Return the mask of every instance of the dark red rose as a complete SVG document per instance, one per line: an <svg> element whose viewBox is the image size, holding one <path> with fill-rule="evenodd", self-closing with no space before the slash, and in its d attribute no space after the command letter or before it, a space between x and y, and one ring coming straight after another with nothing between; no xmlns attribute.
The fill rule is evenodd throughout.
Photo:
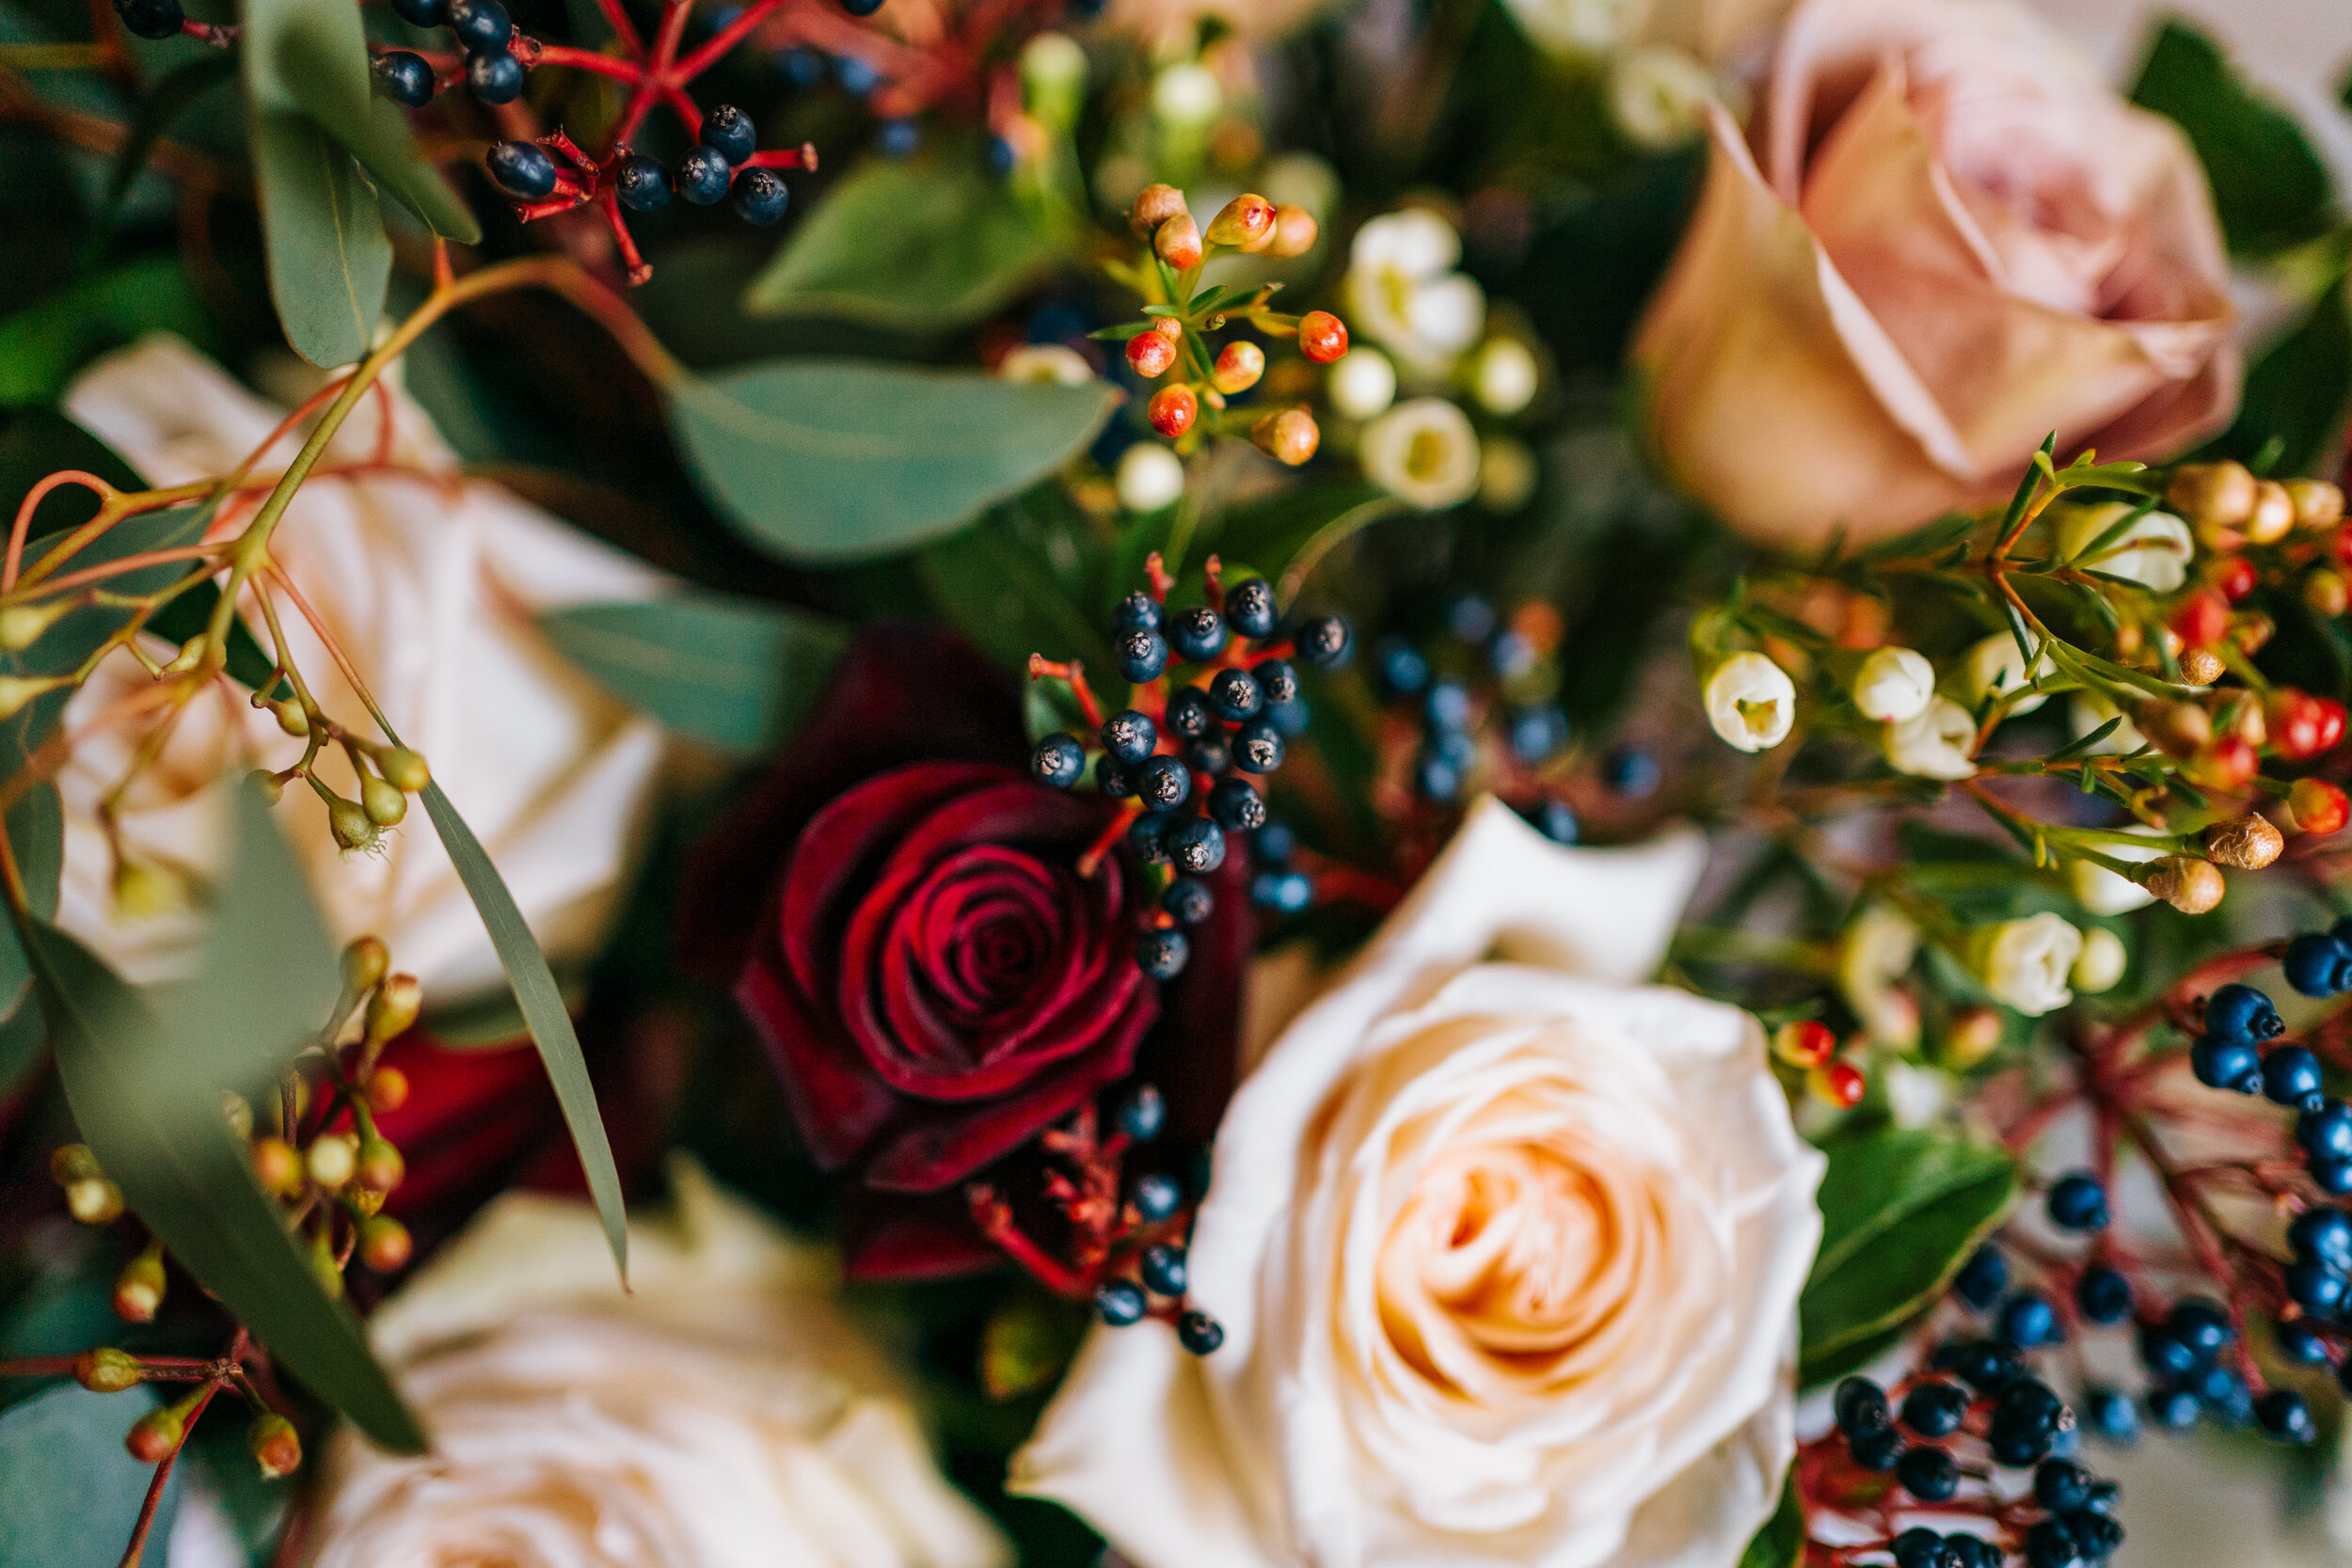
<svg viewBox="0 0 2352 1568"><path fill-rule="evenodd" d="M822 1165L852 1169L869 1193L853 1230L876 1243L852 1263L860 1274L950 1273L991 1257L961 1214L957 1184L1016 1150L1146 1061L1170 1104L1173 1137L1205 1137L1231 1089L1239 976L1248 939L1237 854L1220 879L1218 917L1194 933L1194 958L1183 977L1164 989L1140 974L1132 948L1142 920L1137 885L1116 858L1082 877L1075 864L1117 813L1096 794L1053 790L1028 778L1018 694L967 645L936 631L896 626L866 635L845 656L823 707L769 776L696 851L682 890L681 939L688 962L730 986L778 1069L803 1142Z"/></svg>

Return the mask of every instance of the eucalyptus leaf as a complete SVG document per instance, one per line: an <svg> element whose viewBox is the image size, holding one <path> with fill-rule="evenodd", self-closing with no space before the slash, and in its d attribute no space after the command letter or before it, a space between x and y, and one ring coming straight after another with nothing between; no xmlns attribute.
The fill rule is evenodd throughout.
<svg viewBox="0 0 2352 1568"><path fill-rule="evenodd" d="M953 531L988 506L1042 479L1086 448L1121 395L1105 383L1079 387L1004 381L975 372L930 370L866 361L810 358L754 364L671 387L670 418L687 461L702 485L746 537L781 557L814 562L842 562L889 554Z"/></svg>
<svg viewBox="0 0 2352 1568"><path fill-rule="evenodd" d="M136 116L118 153L96 223L102 230L112 227L153 151L183 114L214 88L237 77L240 69L236 55L226 52L207 52L174 68L152 86L140 101Z"/></svg>
<svg viewBox="0 0 2352 1568"><path fill-rule="evenodd" d="M1800 1300L1801 1344L1800 1383L1819 1382L1844 1351L1886 1335L1935 1302L1965 1259L2004 1217L2015 1194L2016 1169L2009 1156L1997 1148L1925 1131L1890 1130L1833 1142L1825 1149L1829 1164L1818 1197L1825 1224L1822 1243Z"/></svg>
<svg viewBox="0 0 2352 1568"><path fill-rule="evenodd" d="M578 605L549 612L539 623L551 642L614 696L678 731L734 751L754 752L778 745L807 710L846 643L847 630L834 620L806 611L715 595L691 594L647 600Z"/></svg>
<svg viewBox="0 0 2352 1568"><path fill-rule="evenodd" d="M61 884L64 826L60 794L54 784L44 781L31 786L8 813L6 830L31 911L44 920L55 918ZM26 994L33 975L13 928L0 927L0 1009L8 1010L9 1025L0 1027L0 1093L5 1093L16 1075L10 1065L22 1066L31 1055L18 1056L25 1046L18 1032L25 1011L39 1012ZM37 1053L40 1033L36 1023L30 1037L31 1052Z"/></svg>
<svg viewBox="0 0 2352 1568"><path fill-rule="evenodd" d="M123 1439L131 1425L163 1402L151 1385L106 1396L67 1382L0 1412L0 1563L29 1568L116 1568L135 1527L154 1471L127 1453ZM151 1531L148 1560L161 1561L175 1514L182 1482L176 1475L167 1485Z"/></svg>
<svg viewBox="0 0 2352 1568"><path fill-rule="evenodd" d="M2185 132L2208 176L2215 205L2233 252L2267 255L2326 233L2334 219L2334 197L2327 167L2295 118L2239 73L2211 37L2183 20L2170 19L2157 32L2131 96L2134 103L2172 119Z"/></svg>
<svg viewBox="0 0 2352 1568"><path fill-rule="evenodd" d="M934 331L962 325L990 313L1056 263L1065 251L1056 232L1023 206L1009 184L984 172L962 147L914 161L869 157L829 190L743 297L745 310L755 315L825 314L908 331Z"/></svg>
<svg viewBox="0 0 2352 1568"><path fill-rule="evenodd" d="M348 151L314 119L296 111L257 110L249 127L271 290L289 343L304 359L326 369L353 363L367 352L383 308L392 255L373 190Z"/></svg>

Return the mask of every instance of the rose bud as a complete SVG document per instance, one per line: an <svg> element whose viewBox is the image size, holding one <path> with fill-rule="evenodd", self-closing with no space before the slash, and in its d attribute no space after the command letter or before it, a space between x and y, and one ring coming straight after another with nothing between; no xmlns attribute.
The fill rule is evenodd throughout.
<svg viewBox="0 0 2352 1568"><path fill-rule="evenodd" d="M247 1446L264 1480L277 1480L290 1474L300 1465L302 1455L300 1441L294 1428L285 1418L274 1412L264 1412L255 1418L248 1430Z"/></svg>
<svg viewBox="0 0 2352 1568"><path fill-rule="evenodd" d="M1228 343L1218 354L1213 372L1213 384L1221 394L1232 395L1247 390L1258 382L1264 371L1264 354L1256 343L1237 341Z"/></svg>
<svg viewBox="0 0 2352 1568"><path fill-rule="evenodd" d="M371 1135L360 1143L355 1167L356 1179L361 1187L373 1193L385 1194L398 1187L405 1176L405 1160L397 1147L379 1135Z"/></svg>
<svg viewBox="0 0 2352 1568"><path fill-rule="evenodd" d="M408 1101L410 1086L406 1075L397 1067L384 1066L377 1068L368 1080L365 1092L370 1109L379 1114L396 1111Z"/></svg>
<svg viewBox="0 0 2352 1568"><path fill-rule="evenodd" d="M253 1141L251 1155L256 1179L264 1191L278 1198L291 1199L300 1195L304 1182L303 1162L291 1146L283 1140L273 1136L266 1136Z"/></svg>
<svg viewBox="0 0 2352 1568"><path fill-rule="evenodd" d="M1153 239L1154 252L1171 267L1180 273L1189 272L1200 264L1203 253L1201 235L1195 220L1187 214L1181 214L1162 225Z"/></svg>
<svg viewBox="0 0 2352 1568"><path fill-rule="evenodd" d="M2255 507L2242 527L2247 540L2255 545L2272 544L2284 537L2294 527L2296 516L2296 503L2285 486L2277 481L2264 480L2257 483Z"/></svg>
<svg viewBox="0 0 2352 1568"><path fill-rule="evenodd" d="M396 973L387 978L370 1000L366 1011L366 1038L370 1043L380 1045L406 1032L415 1022L421 1006L421 986L415 975Z"/></svg>
<svg viewBox="0 0 2352 1568"><path fill-rule="evenodd" d="M2189 649L2208 648L2220 641L2228 630L2230 614L2227 601L2218 594L2209 589L2201 589L2191 594L2175 611L2169 623L2171 628Z"/></svg>
<svg viewBox="0 0 2352 1568"><path fill-rule="evenodd" d="M2251 562L2237 554L2216 558L2207 574L2209 583L2233 604L2241 601L2252 593L2258 582L2258 576Z"/></svg>
<svg viewBox="0 0 2352 1568"><path fill-rule="evenodd" d="M73 1374L82 1386L93 1392L107 1393L122 1391L135 1386L142 1380L141 1365L137 1358L123 1351L109 1347L99 1347L82 1353L75 1358Z"/></svg>
<svg viewBox="0 0 2352 1568"><path fill-rule="evenodd" d="M151 1323L166 1295L167 1278L160 1244L152 1242L125 1264L117 1276L111 1303L118 1316L132 1323Z"/></svg>
<svg viewBox="0 0 2352 1568"><path fill-rule="evenodd" d="M2188 648L2178 656L2178 662L2185 683L2196 686L2209 686L2220 678L2227 668L2217 655L2206 648Z"/></svg>
<svg viewBox="0 0 2352 1568"><path fill-rule="evenodd" d="M2343 519L2344 509L2344 492L2336 484L2326 481L2297 479L2286 481L2284 486L2294 507L2296 527L2315 531L2333 527Z"/></svg>
<svg viewBox="0 0 2352 1568"><path fill-rule="evenodd" d="M389 955L386 944L376 936L363 935L351 942L341 956L343 985L355 995L373 990L389 972Z"/></svg>
<svg viewBox="0 0 2352 1568"><path fill-rule="evenodd" d="M2283 838L2278 829L2259 814L2249 814L2210 825L2203 831L2202 841L2209 857L2217 863L2244 870L2260 870L2276 861L2283 847Z"/></svg>
<svg viewBox="0 0 2352 1568"><path fill-rule="evenodd" d="M2228 791L2243 787L2258 771L2259 760L2253 748L2236 735L2220 735L2190 759L2187 770L2198 783L2217 790Z"/></svg>
<svg viewBox="0 0 2352 1568"><path fill-rule="evenodd" d="M2185 856L2168 856L2152 863L2139 879L2142 886L2156 896L2185 913L2201 914L2209 911L2220 902L2226 888L2221 872L2206 861Z"/></svg>
<svg viewBox="0 0 2352 1568"><path fill-rule="evenodd" d="M1247 192L1230 200L1212 220L1205 232L1209 243L1253 252L1266 248L1274 240L1277 223L1276 208L1265 197Z"/></svg>
<svg viewBox="0 0 2352 1568"><path fill-rule="evenodd" d="M2196 523L2233 528L2251 515L2256 506L2258 483L2249 469L2234 461L2187 466L2177 470L2167 491L2167 506Z"/></svg>
<svg viewBox="0 0 2352 1568"><path fill-rule="evenodd" d="M1298 341L1302 354L1312 362L1327 364L1334 362L1346 353L1348 345L1347 328L1337 317L1327 311L1315 310L1303 315L1298 324Z"/></svg>
<svg viewBox="0 0 2352 1568"><path fill-rule="evenodd" d="M1285 465L1295 467L1303 464L1312 457L1319 445L1320 431L1311 415L1304 408L1290 408L1268 413L1253 423L1250 438L1259 449Z"/></svg>
<svg viewBox="0 0 2352 1568"><path fill-rule="evenodd" d="M1155 329L1147 329L1137 333L1128 341L1125 350L1127 359L1136 373L1146 379L1154 379L1167 372L1175 363L1178 352L1175 343L1168 336Z"/></svg>
<svg viewBox="0 0 2352 1568"><path fill-rule="evenodd" d="M1269 254L1282 258L1295 258L1304 254L1313 246L1319 235L1319 223L1311 213L1297 204L1284 203L1276 206L1276 224L1274 237L1267 248Z"/></svg>
<svg viewBox="0 0 2352 1568"><path fill-rule="evenodd" d="M1867 1088L1867 1082L1862 1071L1848 1061L1832 1061L1817 1066L1808 1071L1806 1081L1807 1091L1816 1099L1839 1109L1850 1109L1860 1101Z"/></svg>
<svg viewBox="0 0 2352 1568"><path fill-rule="evenodd" d="M2288 799L2288 808L2296 831L2304 833L2322 836L2342 831L2352 809L2352 804L2342 788L2324 780L2307 778L2298 780L2292 785Z"/></svg>
<svg viewBox="0 0 2352 1568"><path fill-rule="evenodd" d="M1836 1039L1834 1032L1817 1020L1800 1020L1784 1023L1775 1030L1772 1041L1772 1053L1788 1066L1808 1069L1825 1064L1836 1052Z"/></svg>
<svg viewBox="0 0 2352 1568"><path fill-rule="evenodd" d="M1179 384L1164 388L1153 395L1147 406L1147 417L1152 428L1164 436L1173 439L1184 435L1192 428L1199 412L1199 400L1189 386Z"/></svg>
<svg viewBox="0 0 2352 1568"><path fill-rule="evenodd" d="M1188 215L1184 197L1181 191L1167 183L1154 183L1145 187L1131 206L1128 217L1132 230L1139 240L1151 240L1167 222L1181 215Z"/></svg>
<svg viewBox="0 0 2352 1568"><path fill-rule="evenodd" d="M2329 567L2314 567L2302 578L2301 591L2305 604L2316 613L2327 618L2342 616L2352 604L2352 590L2342 574Z"/></svg>
<svg viewBox="0 0 2352 1568"><path fill-rule="evenodd" d="M379 1213L365 1219L359 1229L358 1250L361 1262L373 1273L391 1274L405 1266L413 1252L413 1241L406 1227L391 1216Z"/></svg>

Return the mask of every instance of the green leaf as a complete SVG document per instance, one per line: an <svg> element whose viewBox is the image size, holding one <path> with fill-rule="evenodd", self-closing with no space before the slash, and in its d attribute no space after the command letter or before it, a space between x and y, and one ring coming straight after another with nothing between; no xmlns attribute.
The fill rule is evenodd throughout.
<svg viewBox="0 0 2352 1568"><path fill-rule="evenodd" d="M977 526L926 546L916 559L924 584L943 616L1001 665L1019 669L1034 652L1057 659L1075 658L1106 679L1116 679L1110 647L1099 624L1074 603L1036 551L1025 547L993 515Z"/></svg>
<svg viewBox="0 0 2352 1568"><path fill-rule="evenodd" d="M539 624L552 642L616 698L656 718L669 727L734 751L758 751L777 745L805 713L845 644L848 633L836 622L809 612L750 601L697 594L642 601L580 605L549 612Z"/></svg>
<svg viewBox="0 0 2352 1568"><path fill-rule="evenodd" d="M69 1382L0 1412L0 1563L42 1568L112 1568L121 1560L154 1472L126 1452L123 1440L131 1425L163 1402L153 1386L145 1386L119 1394L98 1395ZM176 1510L181 1482L176 1476L168 1484L151 1535L148 1561L160 1561Z"/></svg>
<svg viewBox="0 0 2352 1568"><path fill-rule="evenodd" d="M238 55L228 52L207 52L172 69L147 92L119 150L95 223L100 230L111 229L131 191L156 147L186 110L213 88L238 76Z"/></svg>
<svg viewBox="0 0 2352 1568"><path fill-rule="evenodd" d="M1819 1382L1835 1356L1903 1324L1936 1301L1966 1257L2003 1218L2015 1193L2014 1163L1999 1148L1923 1131L1892 1130L1827 1145L1828 1168L1818 1198L1825 1222L1822 1244L1800 1301L1802 1385Z"/></svg>
<svg viewBox="0 0 2352 1568"><path fill-rule="evenodd" d="M219 1112L222 1088L254 1092L325 1022L339 986L334 950L298 864L256 792L238 792L236 846L197 979L169 992L167 1006L155 1010L74 940L38 917L19 917L69 1103L81 1132L135 1212L188 1271L265 1345L279 1363L388 1450L421 1452L424 1435L372 1355L356 1315L324 1294L280 1209L255 1183L246 1150Z"/></svg>
<svg viewBox="0 0 2352 1568"><path fill-rule="evenodd" d="M1392 495L1370 482L1356 481L1324 484L1279 494L1232 509L1225 515L1215 536L1215 547L1222 554L1251 562L1279 583L1294 562L1311 546L1319 553L1339 538L1403 507Z"/></svg>
<svg viewBox="0 0 2352 1568"><path fill-rule="evenodd" d="M828 315L911 332L930 332L962 325L987 315L1056 263L1064 252L1056 233L1024 208L1007 182L985 174L967 149L960 146L916 161L869 157L828 191L747 292L743 309L755 315Z"/></svg>
<svg viewBox="0 0 2352 1568"><path fill-rule="evenodd" d="M421 793L430 817L486 928L552 1085L622 1277L627 1275L627 1226L618 1173L598 1112L594 1089L566 1006L543 953L494 864L436 781Z"/></svg>
<svg viewBox="0 0 2352 1568"><path fill-rule="evenodd" d="M2326 166L2293 117L2242 77L2209 36L2181 20L2168 20L2157 34L2131 95L2134 103L2172 119L2185 132L2207 173L2219 218L2233 252L2265 256L2327 232L2333 220L2333 193Z"/></svg>
<svg viewBox="0 0 2352 1568"><path fill-rule="evenodd" d="M2332 451L2348 400L2352 400L2352 316L2347 315L2346 289L2341 276L2322 293L2301 323L2263 355L2248 372L2237 420L2215 444L2217 453L2251 461L2267 457L2265 471L2279 477L2316 472Z"/></svg>
<svg viewBox="0 0 2352 1568"><path fill-rule="evenodd" d="M810 358L754 364L670 388L671 420L685 456L704 487L749 539L788 559L827 563L885 555L954 531L984 509L1057 469L1093 438L1120 397L1107 383L1077 387L1009 382L968 372L935 371L866 361Z"/></svg>
<svg viewBox="0 0 2352 1568"><path fill-rule="evenodd" d="M31 787L7 814L8 835L32 911L43 920L55 918L61 882L64 824L60 795L54 784L45 781ZM0 1010L7 1010L13 1024L24 1011L32 974L13 927L0 927ZM0 1089L4 1091L11 1080L12 1045L18 1044L12 1033L0 1031ZM38 1050L40 1033L35 1029L32 1046Z"/></svg>
<svg viewBox="0 0 2352 1568"><path fill-rule="evenodd" d="M295 111L256 111L249 127L272 293L290 345L312 365L334 368L355 362L366 353L382 311L392 255L373 193L351 155L318 122Z"/></svg>
<svg viewBox="0 0 2352 1568"><path fill-rule="evenodd" d="M176 256L157 256L102 272L8 316L0 325L0 406L24 407L55 403L75 374L96 355L153 331L168 331L203 344L218 337L208 311L197 297ZM72 463L52 463L40 469L43 474Z"/></svg>
<svg viewBox="0 0 2352 1568"><path fill-rule="evenodd" d="M1803 1509L1796 1493L1793 1468L1786 1480L1774 1513L1744 1549L1738 1568L1798 1568L1806 1536Z"/></svg>

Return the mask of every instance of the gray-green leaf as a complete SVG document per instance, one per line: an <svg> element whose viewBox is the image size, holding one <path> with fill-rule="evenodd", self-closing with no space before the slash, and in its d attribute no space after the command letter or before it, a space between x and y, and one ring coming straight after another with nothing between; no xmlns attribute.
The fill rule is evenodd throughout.
<svg viewBox="0 0 2352 1568"><path fill-rule="evenodd" d="M835 621L810 612L716 595L690 594L649 600L579 605L549 612L540 622L550 641L614 696L676 730L733 751L754 752L778 745L808 709L845 644L847 633Z"/></svg>
<svg viewBox="0 0 2352 1568"><path fill-rule="evenodd" d="M153 1472L126 1452L123 1440L129 1426L162 1402L152 1386L104 1396L65 1383L0 1412L0 1563L43 1568L112 1568L120 1561ZM176 1512L180 1482L174 1478L159 1509L148 1561L159 1560Z"/></svg>
<svg viewBox="0 0 2352 1568"><path fill-rule="evenodd" d="M302 357L323 368L353 363L367 352L383 308L392 255L373 190L348 151L316 121L297 111L257 110L249 126L272 294L290 344Z"/></svg>

